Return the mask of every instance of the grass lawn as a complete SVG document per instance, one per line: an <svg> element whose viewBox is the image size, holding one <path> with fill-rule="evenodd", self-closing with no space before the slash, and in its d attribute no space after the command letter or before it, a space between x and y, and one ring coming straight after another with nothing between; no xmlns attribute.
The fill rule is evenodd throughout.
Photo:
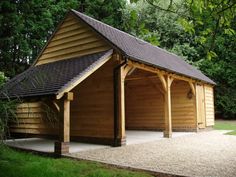
<svg viewBox="0 0 236 177"><path fill-rule="evenodd" d="M108 167L99 163L83 161L79 161L63 158L54 159L54 158L38 156L31 153L20 152L15 150L13 150L4 146L0 145L0 176L3 177L131 177L149 177L152 176L146 173L136 172L120 169Z"/></svg>
<svg viewBox="0 0 236 177"><path fill-rule="evenodd" d="M233 130L228 133L225 134L230 135L236 135L236 121L231 121L217 120L219 121L215 121L215 124L214 129L219 130Z"/></svg>

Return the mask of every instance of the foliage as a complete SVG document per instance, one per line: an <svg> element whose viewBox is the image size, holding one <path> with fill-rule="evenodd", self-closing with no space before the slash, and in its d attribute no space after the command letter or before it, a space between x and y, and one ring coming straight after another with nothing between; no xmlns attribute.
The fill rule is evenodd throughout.
<svg viewBox="0 0 236 177"><path fill-rule="evenodd" d="M236 50L235 46L236 16L236 1L220 0L221 1L190 0L171 0L167 1L159 0L136 0L126 9L125 13L125 23L127 31L152 43L168 50L180 56L203 71L208 76L214 80L217 84L215 88L215 95L216 113L220 116L227 118L236 118L236 79L235 75L236 71ZM145 31L150 36L152 36L151 40L147 38L143 35ZM137 20L139 25L134 24ZM126 14L132 14L134 15L127 16Z"/></svg>
<svg viewBox="0 0 236 177"><path fill-rule="evenodd" d="M63 18L68 10L73 8L84 12L95 17L96 18L116 27L120 27L122 22L122 14L120 10L125 4L125 0L118 1L114 0L96 0L92 1L86 0L83 1L79 0L39 0L24 1L26 0L14 0L10 1L6 0L1 0L0 5L0 68L6 75L11 77L23 71L33 62L48 39L54 30L59 21Z"/></svg>
<svg viewBox="0 0 236 177"><path fill-rule="evenodd" d="M126 8L125 7L126 1L124 0L118 0L120 1L114 0L92 0L94 1L89 0L85 0L83 4L83 7L81 11L90 16L93 17L98 20L103 21L103 22L119 29L123 29L122 26L123 22L122 17L122 9Z"/></svg>
<svg viewBox="0 0 236 177"><path fill-rule="evenodd" d="M0 89L1 87L7 80L7 78L3 72L0 72Z"/></svg>
<svg viewBox="0 0 236 177"><path fill-rule="evenodd" d="M8 133L8 124L10 121L14 121L18 120L16 118L15 112L16 106L18 101L16 100L0 100L0 141L4 139L4 138ZM7 79L2 71L1 73L0 71L0 88L5 83ZM1 145L1 141L0 143Z"/></svg>
<svg viewBox="0 0 236 177"><path fill-rule="evenodd" d="M18 102L17 100L8 100L6 101L0 100L0 141L4 139L5 137L5 136L9 135L9 128L8 126L9 122L17 122L17 118L15 114L16 106Z"/></svg>
<svg viewBox="0 0 236 177"><path fill-rule="evenodd" d="M88 177L115 177L113 176L122 177L149 177L152 176L146 173L138 172L134 172L126 170L118 169L113 167L109 167L93 162L79 161L68 159L63 158L55 159L47 157L42 157L38 156L28 153L19 152L0 145L0 176L9 177L50 177L54 176L61 177L81 177L79 176Z"/></svg>
<svg viewBox="0 0 236 177"><path fill-rule="evenodd" d="M67 10L73 7L77 6L77 0L72 0L68 1L62 0L57 1L51 0L43 1L45 0L33 0L29 1L19 0L2 0L0 3L0 62L0 68L6 75L11 77L27 68L30 63L35 59L40 50L52 32L54 28L55 24L57 24L59 20L61 20Z"/></svg>

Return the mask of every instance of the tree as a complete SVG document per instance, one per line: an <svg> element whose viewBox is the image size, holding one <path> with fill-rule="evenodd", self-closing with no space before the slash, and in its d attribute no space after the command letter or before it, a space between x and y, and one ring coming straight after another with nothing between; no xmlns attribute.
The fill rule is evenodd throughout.
<svg viewBox="0 0 236 177"><path fill-rule="evenodd" d="M225 0L216 1L204 0L178 0L173 1L151 0L140 0L132 4L126 10L125 14L126 20L125 24L127 31L152 43L173 52L182 57L188 62L194 65L203 71L208 76L214 80L217 84L215 88L215 98L216 112L217 114L226 118L235 118L236 116L236 60L235 36L236 26L236 16L235 1Z"/></svg>
<svg viewBox="0 0 236 177"><path fill-rule="evenodd" d="M123 29L123 19L122 9L125 9L126 7L126 1L124 0L118 0L120 1L114 0L92 0L94 1L88 0L84 0L79 9L82 12L94 18L112 26L119 29Z"/></svg>
<svg viewBox="0 0 236 177"><path fill-rule="evenodd" d="M114 0L96 0L92 1L86 0L36 0L32 0L28 1L24 0L1 0L0 5L0 71L2 71L8 76L12 77L26 69L33 62L44 45L54 30L56 26L63 18L68 10L72 9L77 9L86 13L115 27L122 28L122 13L120 9L124 8L125 0L118 1Z"/></svg>
<svg viewBox="0 0 236 177"><path fill-rule="evenodd" d="M0 66L0 70L5 72L6 76L13 76L17 73L21 72L27 68L30 63L34 60L47 39L52 32L54 28L56 23L64 16L67 10L74 7L78 5L78 1L74 0L67 1L63 0L59 0L55 2L54 0L50 0L46 1L42 0L33 0L29 1L21 0L14 0L10 1L4 0L0 2Z"/></svg>

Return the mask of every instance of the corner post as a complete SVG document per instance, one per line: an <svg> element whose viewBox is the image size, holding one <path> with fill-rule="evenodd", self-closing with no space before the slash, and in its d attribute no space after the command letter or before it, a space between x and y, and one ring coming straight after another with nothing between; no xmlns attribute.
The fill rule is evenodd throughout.
<svg viewBox="0 0 236 177"><path fill-rule="evenodd" d="M67 92L69 93L65 93L63 97L60 101L59 121L59 141L56 141L55 143L54 150L55 154L60 155L64 154L69 153L70 132L70 101L74 100L73 99L73 93L71 92Z"/></svg>
<svg viewBox="0 0 236 177"><path fill-rule="evenodd" d="M172 136L172 123L171 106L171 85L173 81L173 80L174 79L169 76L167 76L166 81L166 90L164 98L164 110L165 128L163 134L164 137L167 138L171 138Z"/></svg>

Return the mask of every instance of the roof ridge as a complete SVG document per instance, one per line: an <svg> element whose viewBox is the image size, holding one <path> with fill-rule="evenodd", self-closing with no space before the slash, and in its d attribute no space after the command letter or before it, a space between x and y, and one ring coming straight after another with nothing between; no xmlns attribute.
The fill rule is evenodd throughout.
<svg viewBox="0 0 236 177"><path fill-rule="evenodd" d="M148 42L138 38L130 34L113 27L98 20L72 9L71 11L77 18L85 23L93 29L100 35L103 37L126 56L133 60L160 68L169 72L178 74L198 80L202 80L203 81L212 84L216 83L206 76L199 70L185 61L183 58L162 48L155 46Z"/></svg>
<svg viewBox="0 0 236 177"><path fill-rule="evenodd" d="M73 9L70 10L73 11L75 13L77 13L90 19L97 22L98 23L100 23L115 30L130 36L131 37L135 38L139 40L141 40L146 43L148 43L148 42L138 38L130 34L119 29L105 23L89 16L85 14L80 12Z"/></svg>

